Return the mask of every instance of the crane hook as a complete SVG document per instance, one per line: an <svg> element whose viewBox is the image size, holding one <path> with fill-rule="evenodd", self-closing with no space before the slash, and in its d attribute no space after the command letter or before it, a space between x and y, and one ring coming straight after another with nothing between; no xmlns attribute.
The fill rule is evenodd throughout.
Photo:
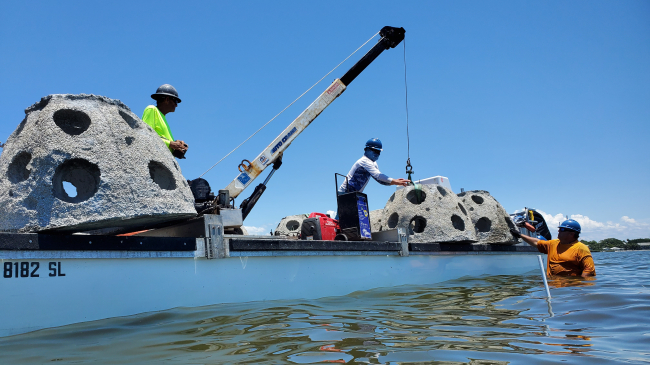
<svg viewBox="0 0 650 365"><path fill-rule="evenodd" d="M408 175L408 179L410 182L414 187L415 196L417 204L423 203L424 199L422 192L422 186L423 185L414 183L411 176L414 172L412 170L412 166L410 162L410 156L407 160L406 169L406 174Z"/></svg>
<svg viewBox="0 0 650 365"><path fill-rule="evenodd" d="M408 177L408 180L413 184L412 178L411 175L415 172L413 172L411 163L410 162L410 156L407 160L406 167L406 173Z"/></svg>

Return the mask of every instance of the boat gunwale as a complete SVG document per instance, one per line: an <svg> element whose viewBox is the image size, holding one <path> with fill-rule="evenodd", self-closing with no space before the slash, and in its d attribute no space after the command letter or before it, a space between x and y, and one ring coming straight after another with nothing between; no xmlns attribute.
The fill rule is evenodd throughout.
<svg viewBox="0 0 650 365"><path fill-rule="evenodd" d="M0 259L100 258L205 258L204 238L184 237L99 236L85 235L52 235L33 233L0 233ZM279 238L265 239L250 237L235 238L231 236L227 239L229 248L229 256L235 257L256 256L291 256L392 255L399 256L401 252L400 242L376 241L330 241L283 239ZM516 245L463 243L409 243L409 255L509 254L538 253L535 247Z"/></svg>

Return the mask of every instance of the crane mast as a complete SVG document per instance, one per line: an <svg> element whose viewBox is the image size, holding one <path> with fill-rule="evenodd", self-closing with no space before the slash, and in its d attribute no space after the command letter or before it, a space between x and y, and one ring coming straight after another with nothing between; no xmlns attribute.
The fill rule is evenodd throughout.
<svg viewBox="0 0 650 365"><path fill-rule="evenodd" d="M226 193L228 197L236 198L270 165L274 165L274 169L264 183L257 186L253 195L242 203L242 210L244 219L262 194L270 177L281 163L282 154L301 133L338 97L344 92L349 84L372 62L385 50L396 47L404 38L405 29L386 26L380 30L380 40L353 66L340 78L336 80L322 93L294 120L256 157L252 160L243 160L239 167L239 174L224 190L220 190L220 194ZM224 199L226 204L228 199Z"/></svg>

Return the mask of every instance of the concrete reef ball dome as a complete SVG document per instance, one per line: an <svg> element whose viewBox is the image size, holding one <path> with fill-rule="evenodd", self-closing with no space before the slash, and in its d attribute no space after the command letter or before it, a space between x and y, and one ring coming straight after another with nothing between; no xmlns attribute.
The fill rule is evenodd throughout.
<svg viewBox="0 0 650 365"><path fill-rule="evenodd" d="M509 232L510 226L514 227L510 218L503 207L486 191L465 192L457 195L440 185L423 185L420 193L412 186L397 190L390 198L386 204L384 210L371 211L371 222L373 231L392 229L399 227L408 227L409 242L418 243L453 243L514 244L518 242Z"/></svg>
<svg viewBox="0 0 650 365"><path fill-rule="evenodd" d="M181 173L179 166L157 134L126 106L118 100L92 95L55 94L47 96L25 110L26 116L8 140L0 156L0 231L29 232L48 230L87 230L118 226L126 227L141 224L162 222L195 214L192 193Z"/></svg>
<svg viewBox="0 0 650 365"><path fill-rule="evenodd" d="M510 228L516 228L509 215L501 205L489 192L481 190L474 190L457 194L461 202L468 209L479 243L498 244L515 244L519 241L511 235Z"/></svg>
<svg viewBox="0 0 650 365"><path fill-rule="evenodd" d="M297 237L300 233L300 229L303 221L308 218L308 214L301 214L297 215L288 216L283 218L278 225L275 230L275 236L295 236Z"/></svg>

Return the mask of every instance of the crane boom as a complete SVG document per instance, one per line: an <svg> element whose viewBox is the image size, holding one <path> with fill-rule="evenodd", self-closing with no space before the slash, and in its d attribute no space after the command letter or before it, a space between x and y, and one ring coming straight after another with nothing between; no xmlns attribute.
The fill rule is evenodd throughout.
<svg viewBox="0 0 650 365"><path fill-rule="evenodd" d="M387 27L380 30L381 39L342 77L336 80L313 102L271 143L252 161L244 160L239 166L240 173L225 189L229 191L230 197L236 197L251 184L253 180L259 176L265 168L272 164L289 146L315 119L320 113L345 91L346 87L377 57L385 50L397 46L404 38L405 29L401 28ZM243 163L248 161L248 165Z"/></svg>
<svg viewBox="0 0 650 365"><path fill-rule="evenodd" d="M300 133L306 129L315 118L335 99L345 90L346 86L338 79L310 105L277 137L247 166L245 166L238 176L226 187L231 197L237 197L259 174L279 156L284 152Z"/></svg>

